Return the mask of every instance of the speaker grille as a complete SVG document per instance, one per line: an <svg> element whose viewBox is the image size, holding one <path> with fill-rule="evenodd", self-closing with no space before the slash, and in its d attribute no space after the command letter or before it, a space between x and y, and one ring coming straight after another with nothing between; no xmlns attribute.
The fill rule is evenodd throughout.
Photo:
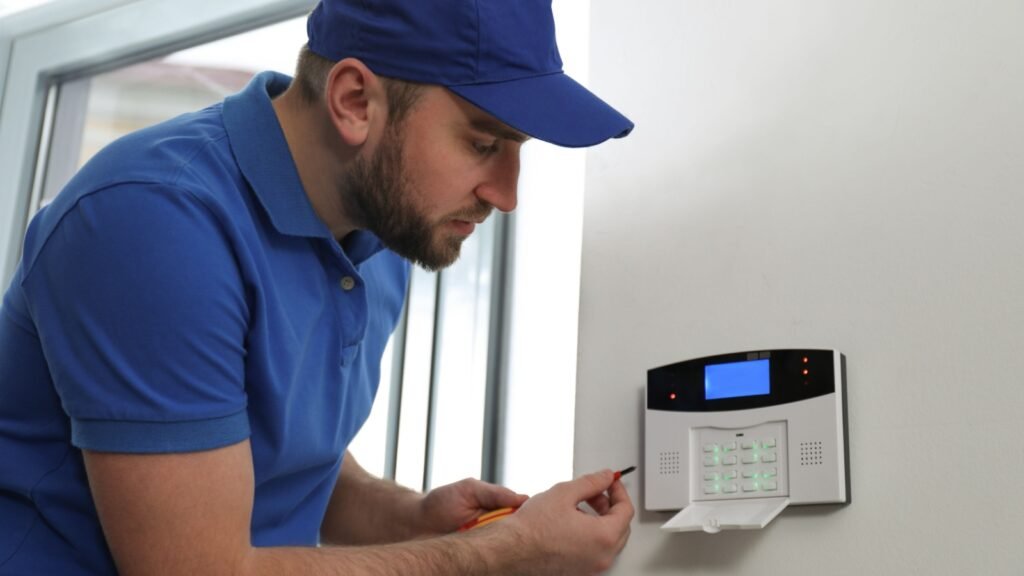
<svg viewBox="0 0 1024 576"><path fill-rule="evenodd" d="M819 441L811 441L807 442L801 442L799 445L800 449L799 453L801 466L819 466L823 464L823 454L822 447L823 443Z"/></svg>
<svg viewBox="0 0 1024 576"><path fill-rule="evenodd" d="M676 475L680 473L680 451L673 451L671 452L661 452L659 455L659 475Z"/></svg>

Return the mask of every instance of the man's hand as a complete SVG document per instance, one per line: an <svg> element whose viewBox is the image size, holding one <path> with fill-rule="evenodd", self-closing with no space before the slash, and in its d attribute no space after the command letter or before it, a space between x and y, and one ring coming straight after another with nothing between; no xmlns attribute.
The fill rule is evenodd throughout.
<svg viewBox="0 0 1024 576"><path fill-rule="evenodd" d="M549 490L530 499L515 513L503 520L479 529L485 531L511 530L517 532L521 553L529 555L527 574L595 574L608 570L628 540L634 509L626 490L620 481L614 479L614 472L606 470L583 476L575 480L558 484ZM583 513L578 507L582 502L588 502L598 515Z"/></svg>
<svg viewBox="0 0 1024 576"><path fill-rule="evenodd" d="M423 496L368 474L347 454L341 479L332 499L337 514L333 518L337 526L350 526L346 538L333 541L348 544L370 541L387 526L400 525L407 533L405 538L421 538L425 536L446 536L415 542L455 545L465 543L488 564L487 573L551 575L572 574L597 574L608 569L627 541L634 509L626 489L609 470L587 475L572 481L561 483L530 499L501 487L471 479L440 487ZM458 534L458 528L482 514L500 508L518 506L520 510L500 521ZM375 528L370 519L391 518ZM594 513L581 512L580 506L587 503ZM399 537L393 529L390 537Z"/></svg>
<svg viewBox="0 0 1024 576"><path fill-rule="evenodd" d="M421 525L426 535L439 535L453 532L466 523L491 510L507 507L520 507L529 497L525 495L517 494L509 489L474 479L465 479L458 482L437 488L428 493L420 504Z"/></svg>
<svg viewBox="0 0 1024 576"><path fill-rule="evenodd" d="M403 541L452 533L467 522L488 511L498 508L520 506L528 497L499 486L472 479L467 479L434 489L426 495L412 491L389 480L380 479L365 471L351 454L346 453L344 463L321 528L321 538L326 543L342 545L377 544Z"/></svg>

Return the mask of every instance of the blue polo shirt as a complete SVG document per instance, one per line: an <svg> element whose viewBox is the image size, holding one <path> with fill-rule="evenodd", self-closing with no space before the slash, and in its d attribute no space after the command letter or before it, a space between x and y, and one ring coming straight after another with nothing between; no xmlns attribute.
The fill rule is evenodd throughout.
<svg viewBox="0 0 1024 576"><path fill-rule="evenodd" d="M251 539L256 546L313 545L346 448L367 417L378 386L380 358L403 306L409 266L368 232L356 232L337 243L309 204L270 100L288 86L289 77L264 72L242 92L217 105L124 137L100 152L30 224L21 262L0 308L0 574L109 574L115 571L86 481L81 450L140 453L195 452L251 440L255 475Z"/></svg>

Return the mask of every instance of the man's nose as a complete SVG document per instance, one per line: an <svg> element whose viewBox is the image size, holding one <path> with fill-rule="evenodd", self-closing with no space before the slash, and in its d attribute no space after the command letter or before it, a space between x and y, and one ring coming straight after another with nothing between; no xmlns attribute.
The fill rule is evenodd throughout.
<svg viewBox="0 0 1024 576"><path fill-rule="evenodd" d="M505 213L511 212L516 208L519 171L519 154L517 149L514 154L510 154L491 171L486 180L477 186L476 195L482 201Z"/></svg>

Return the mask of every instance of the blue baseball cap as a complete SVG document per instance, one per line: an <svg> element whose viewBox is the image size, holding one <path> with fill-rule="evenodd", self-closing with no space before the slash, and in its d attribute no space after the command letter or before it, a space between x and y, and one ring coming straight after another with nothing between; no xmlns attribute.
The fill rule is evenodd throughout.
<svg viewBox="0 0 1024 576"><path fill-rule="evenodd" d="M309 17L307 24L309 50L334 62L350 57L359 59L378 75L414 82L443 86L511 127L540 140L567 147L584 147L627 135L634 127L631 121L563 72L555 37L551 0L321 0Z"/></svg>

